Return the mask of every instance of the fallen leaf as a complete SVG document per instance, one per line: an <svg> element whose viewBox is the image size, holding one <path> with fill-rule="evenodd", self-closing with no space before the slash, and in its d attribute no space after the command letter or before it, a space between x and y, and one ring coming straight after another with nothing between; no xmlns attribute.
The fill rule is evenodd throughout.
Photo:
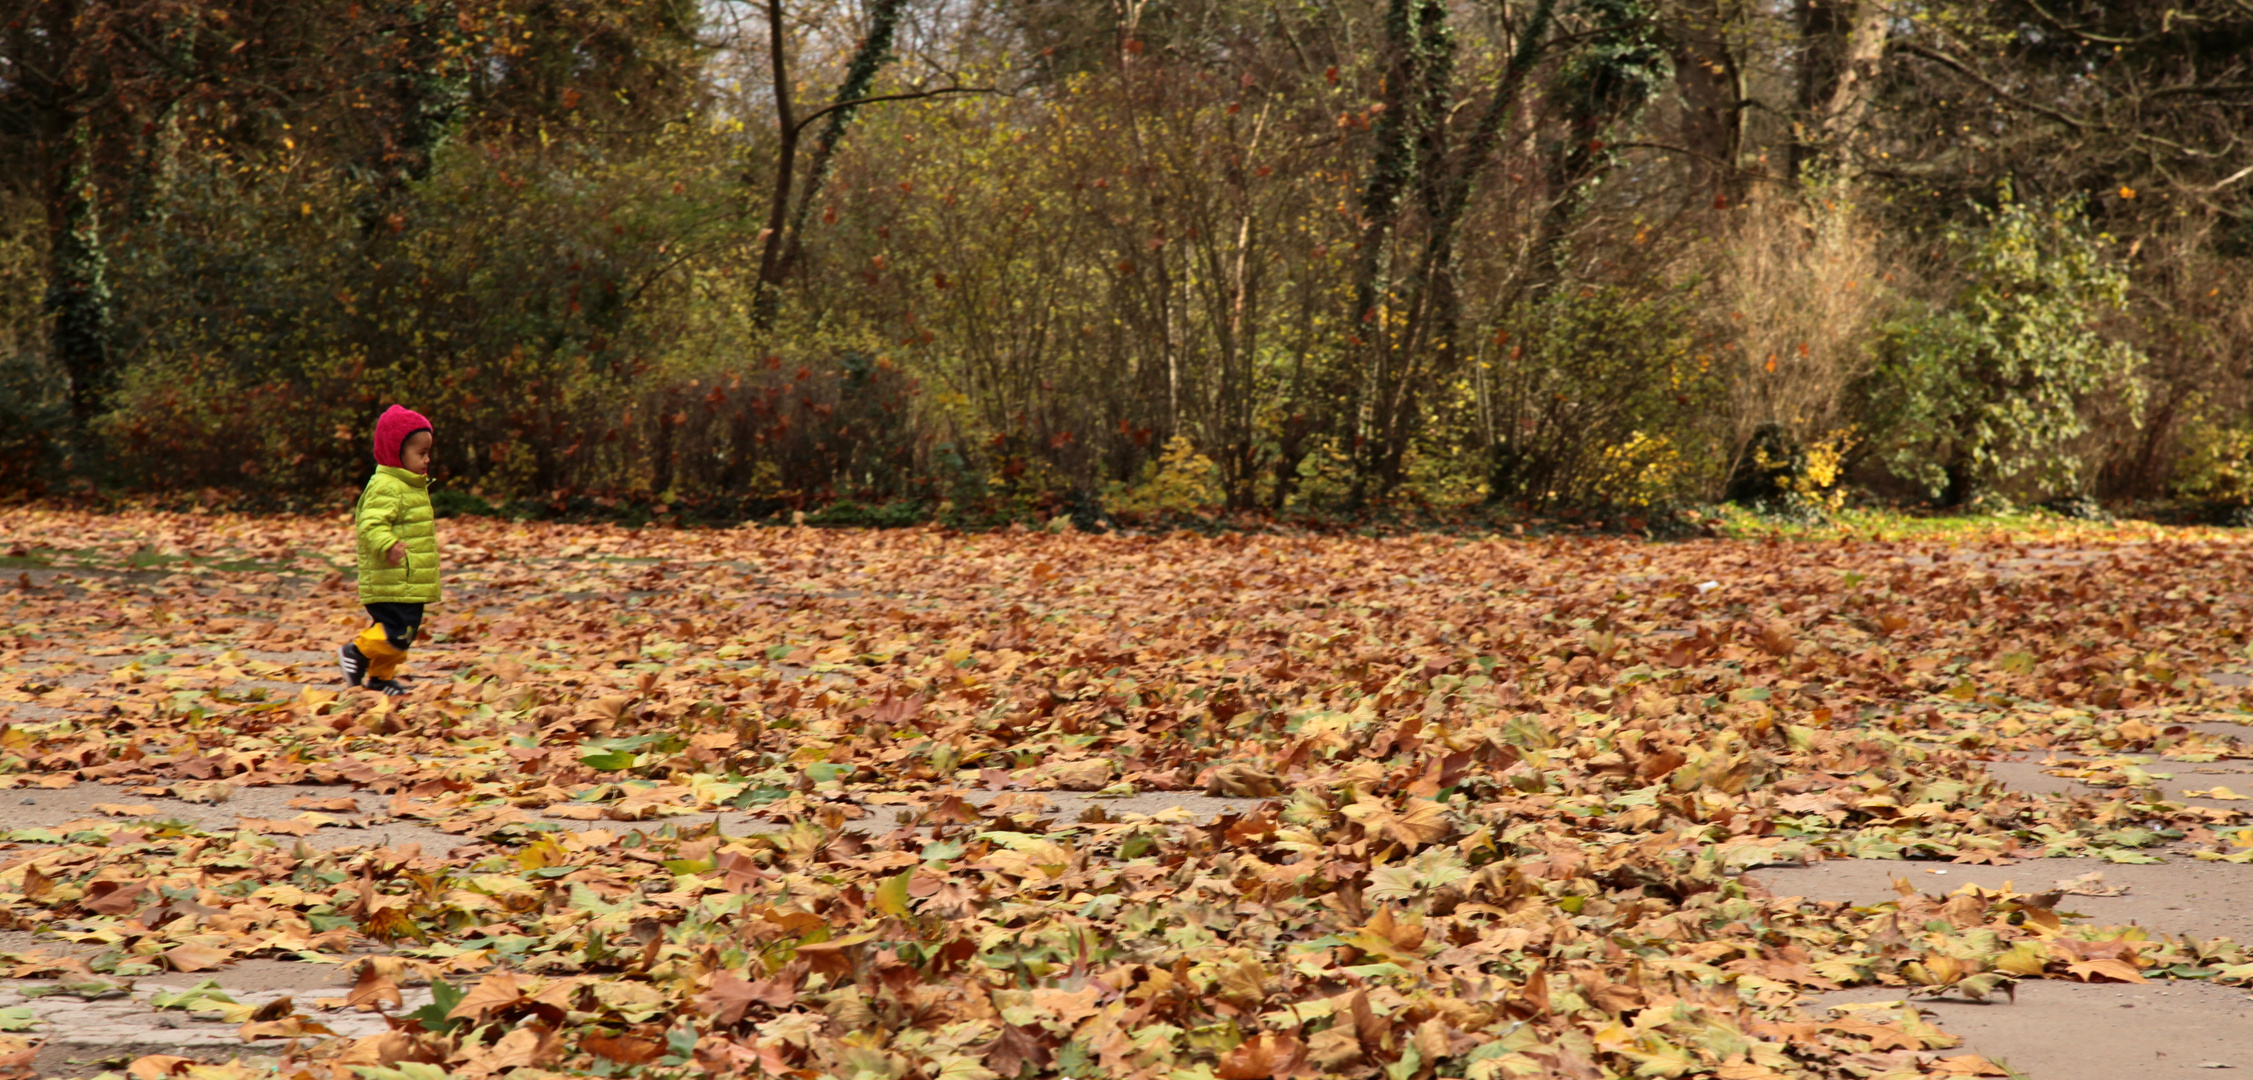
<svg viewBox="0 0 2253 1080"><path fill-rule="evenodd" d="M225 950L197 944L182 944L165 951L162 955L168 967L178 972L193 972L215 969L230 962L233 956Z"/></svg>

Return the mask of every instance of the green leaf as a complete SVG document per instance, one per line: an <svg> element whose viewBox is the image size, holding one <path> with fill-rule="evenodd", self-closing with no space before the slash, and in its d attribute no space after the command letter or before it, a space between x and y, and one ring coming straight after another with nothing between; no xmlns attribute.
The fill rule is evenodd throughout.
<svg viewBox="0 0 2253 1080"><path fill-rule="evenodd" d="M16 1007L0 1008L0 1031L14 1032L31 1030L40 1022L29 1005Z"/></svg>
<svg viewBox="0 0 2253 1080"><path fill-rule="evenodd" d="M437 1033L448 1032L465 1020L459 1019L448 1019L448 1015L466 995L465 991L441 980L434 979L431 983L433 1003L407 1014L407 1018L417 1023L426 1030Z"/></svg>
<svg viewBox="0 0 2253 1080"><path fill-rule="evenodd" d="M217 979L207 979L189 988L174 992L160 991L152 995L150 1002L153 1007L160 1009L175 1008L193 1010L219 1004L236 1004L235 1000L224 991Z"/></svg>
<svg viewBox="0 0 2253 1080"><path fill-rule="evenodd" d="M607 771L618 771L632 768L638 755L627 751L612 751L581 756L581 763L591 768Z"/></svg>
<svg viewBox="0 0 2253 1080"><path fill-rule="evenodd" d="M634 905L630 902L612 903L606 902L585 884L572 884L569 903L572 908L589 911L599 915L613 914L630 910Z"/></svg>
<svg viewBox="0 0 2253 1080"><path fill-rule="evenodd" d="M2130 851L2114 850L2107 850L2102 853L2102 857L2109 862L2121 864L2156 864L2165 862L2162 858Z"/></svg>
<svg viewBox="0 0 2253 1080"><path fill-rule="evenodd" d="M426 1063L402 1062L395 1068L376 1066L354 1066L353 1071L365 1080L448 1080L449 1075L443 1067Z"/></svg>

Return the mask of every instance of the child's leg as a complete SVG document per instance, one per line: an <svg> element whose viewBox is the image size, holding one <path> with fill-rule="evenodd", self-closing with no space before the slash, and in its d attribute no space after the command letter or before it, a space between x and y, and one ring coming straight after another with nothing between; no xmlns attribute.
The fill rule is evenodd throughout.
<svg viewBox="0 0 2253 1080"><path fill-rule="evenodd" d="M366 677L372 679L390 679L394 677L397 667L406 658L406 650L392 644L386 628L379 623L361 632L351 644L367 659Z"/></svg>
<svg viewBox="0 0 2253 1080"><path fill-rule="evenodd" d="M380 603L365 605L374 624L356 638L354 644L368 660L367 678L371 680L392 680L415 638L421 621L423 604Z"/></svg>

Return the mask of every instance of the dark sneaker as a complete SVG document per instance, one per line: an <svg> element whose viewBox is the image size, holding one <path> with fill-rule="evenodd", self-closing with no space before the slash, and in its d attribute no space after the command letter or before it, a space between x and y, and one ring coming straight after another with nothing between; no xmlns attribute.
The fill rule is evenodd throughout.
<svg viewBox="0 0 2253 1080"><path fill-rule="evenodd" d="M339 668L346 683L351 686L362 686L369 664L368 658L357 648L356 644L348 643L340 648L338 655Z"/></svg>
<svg viewBox="0 0 2253 1080"><path fill-rule="evenodd" d="M368 689L378 691L388 696L400 696L408 694L411 690L410 686L396 679L370 678L365 681L364 686Z"/></svg>

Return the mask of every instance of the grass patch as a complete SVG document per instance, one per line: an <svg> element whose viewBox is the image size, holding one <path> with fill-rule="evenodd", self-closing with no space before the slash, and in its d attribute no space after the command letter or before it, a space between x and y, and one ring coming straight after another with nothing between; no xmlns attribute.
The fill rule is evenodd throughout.
<svg viewBox="0 0 2253 1080"><path fill-rule="evenodd" d="M2154 536L2169 530L2151 522L2132 520L2105 522L2072 518L2039 509L1999 513L1963 514L1876 508L1844 508L1820 522L1801 522L1762 515L1735 503L1716 507L1714 521L1721 534L1732 539L1758 539L1772 536L1797 540L1835 540L1852 538L1890 541L1937 540L1956 541L2003 538L2057 541L2111 539Z"/></svg>
<svg viewBox="0 0 2253 1080"><path fill-rule="evenodd" d="M229 560L209 564L204 568L225 572L263 572L289 574L302 574L308 572L292 568L289 564L256 560Z"/></svg>

